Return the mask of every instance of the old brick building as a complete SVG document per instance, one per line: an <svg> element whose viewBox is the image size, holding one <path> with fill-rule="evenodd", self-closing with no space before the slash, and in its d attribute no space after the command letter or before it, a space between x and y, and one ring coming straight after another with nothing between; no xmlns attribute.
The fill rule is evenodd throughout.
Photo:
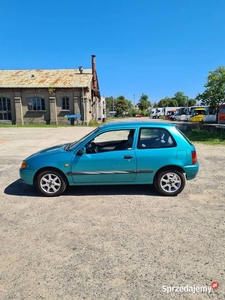
<svg viewBox="0 0 225 300"><path fill-rule="evenodd" d="M84 69L80 66L78 69L38 70L0 70L0 122L12 124L67 124L68 120L66 116L71 115L81 115L81 121L86 125L92 118L99 119L104 117L103 112L104 108L101 102L101 99L94 55L92 55L91 60L92 67L89 69Z"/></svg>

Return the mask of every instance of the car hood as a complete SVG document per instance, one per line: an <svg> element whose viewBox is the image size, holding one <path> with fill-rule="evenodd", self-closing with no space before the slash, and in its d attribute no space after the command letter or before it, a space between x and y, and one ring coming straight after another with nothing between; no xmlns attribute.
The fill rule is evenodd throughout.
<svg viewBox="0 0 225 300"><path fill-rule="evenodd" d="M47 148L46 148L35 153L31 155L26 159L28 159L39 156L51 155L56 154L62 152L66 152L65 147L70 144L72 143L66 143L64 144L57 145Z"/></svg>
<svg viewBox="0 0 225 300"><path fill-rule="evenodd" d="M62 144L53 146L48 148L46 148L36 153L45 153L54 151L58 151L60 148L60 150L65 148L66 146L70 144L71 143L65 143L67 144Z"/></svg>

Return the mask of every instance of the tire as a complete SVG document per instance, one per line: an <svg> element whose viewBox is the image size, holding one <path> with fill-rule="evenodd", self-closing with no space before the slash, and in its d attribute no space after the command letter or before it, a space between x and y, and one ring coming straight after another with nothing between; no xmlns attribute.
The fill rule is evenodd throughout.
<svg viewBox="0 0 225 300"><path fill-rule="evenodd" d="M61 195L65 190L67 186L66 181L61 173L54 170L45 170L37 175L35 182L36 187L40 194L44 195L45 196L52 197Z"/></svg>
<svg viewBox="0 0 225 300"><path fill-rule="evenodd" d="M164 196L175 196L179 194L184 189L186 182L184 174L179 171L175 170L166 170L159 172L156 176L154 180L154 185L156 189L159 193L160 194Z"/></svg>

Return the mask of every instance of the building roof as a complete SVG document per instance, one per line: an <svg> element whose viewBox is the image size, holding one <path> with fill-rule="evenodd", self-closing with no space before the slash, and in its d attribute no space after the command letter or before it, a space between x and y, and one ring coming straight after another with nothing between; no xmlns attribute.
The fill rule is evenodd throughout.
<svg viewBox="0 0 225 300"><path fill-rule="evenodd" d="M93 77L92 73L92 69L83 69L83 73L80 73L79 69L62 69L46 70L40 69L42 70L0 70L0 88L47 88L51 87L56 88L67 88L86 87L90 86Z"/></svg>

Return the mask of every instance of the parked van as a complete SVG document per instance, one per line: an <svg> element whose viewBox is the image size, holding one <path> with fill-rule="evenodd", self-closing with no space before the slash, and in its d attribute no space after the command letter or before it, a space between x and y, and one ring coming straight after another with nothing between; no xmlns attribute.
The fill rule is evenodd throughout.
<svg viewBox="0 0 225 300"><path fill-rule="evenodd" d="M201 107L197 108L194 108L191 112L191 114L189 120L192 122L202 122L204 117L206 113L206 112L205 108Z"/></svg>
<svg viewBox="0 0 225 300"><path fill-rule="evenodd" d="M159 117L164 115L164 108L154 108L151 110L150 117L153 118L159 118Z"/></svg>

